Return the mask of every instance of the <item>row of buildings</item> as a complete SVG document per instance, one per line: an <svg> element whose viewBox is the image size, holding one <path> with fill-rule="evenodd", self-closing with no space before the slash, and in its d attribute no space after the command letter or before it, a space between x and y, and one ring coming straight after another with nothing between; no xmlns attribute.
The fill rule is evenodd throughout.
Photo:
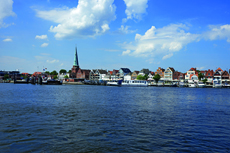
<svg viewBox="0 0 230 153"><path fill-rule="evenodd" d="M73 66L71 70L71 73L67 74L59 74L59 79L63 79L65 75L69 75L69 81L73 81L94 80L120 80L118 79L127 80L136 80L138 75L143 75L141 76L147 75L149 81L153 80L153 77L157 74L161 75L161 80L166 81L178 81L182 80L186 81L191 80L198 81L199 79L199 74L203 74L202 75L201 79L207 79L207 83L209 84L216 83L230 82L230 70L227 71L220 68L213 70L207 69L209 70L202 70L200 71L195 68L190 69L185 73L180 72L175 70L173 67L169 67L166 69L159 67L158 68L155 72L148 69L143 69L139 71L134 71L132 72L129 68L125 68L115 69L111 71L110 70L96 69L88 70L90 69L81 69L79 66L78 58L77 53L77 49L76 49Z"/></svg>

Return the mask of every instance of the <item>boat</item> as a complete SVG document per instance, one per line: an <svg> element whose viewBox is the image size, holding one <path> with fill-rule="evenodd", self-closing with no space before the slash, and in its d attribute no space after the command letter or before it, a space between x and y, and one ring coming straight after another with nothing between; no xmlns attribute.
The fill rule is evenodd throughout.
<svg viewBox="0 0 230 153"><path fill-rule="evenodd" d="M122 86L132 86L143 87L147 87L148 86L148 82L144 80L126 80L122 82Z"/></svg>
<svg viewBox="0 0 230 153"><path fill-rule="evenodd" d="M123 80L110 80L112 81L107 81L106 85L109 86L121 86L121 84Z"/></svg>
<svg viewBox="0 0 230 153"><path fill-rule="evenodd" d="M195 83L191 80L188 80L188 87L195 88L197 87Z"/></svg>
<svg viewBox="0 0 230 153"><path fill-rule="evenodd" d="M185 87L185 83L183 82L179 82L179 87Z"/></svg>
<svg viewBox="0 0 230 153"><path fill-rule="evenodd" d="M163 80L159 80L157 84L158 87L163 87L164 85L164 81Z"/></svg>
<svg viewBox="0 0 230 153"><path fill-rule="evenodd" d="M217 88L222 88L223 86L223 85L219 83L216 83L212 85L214 86L212 87Z"/></svg>
<svg viewBox="0 0 230 153"><path fill-rule="evenodd" d="M171 87L177 87L177 83L173 83L172 82Z"/></svg>
<svg viewBox="0 0 230 153"><path fill-rule="evenodd" d="M230 88L230 84L226 83L224 85L223 83L223 88Z"/></svg>
<svg viewBox="0 0 230 153"><path fill-rule="evenodd" d="M207 86L201 81L199 81L197 85L197 87L201 88L205 88Z"/></svg>

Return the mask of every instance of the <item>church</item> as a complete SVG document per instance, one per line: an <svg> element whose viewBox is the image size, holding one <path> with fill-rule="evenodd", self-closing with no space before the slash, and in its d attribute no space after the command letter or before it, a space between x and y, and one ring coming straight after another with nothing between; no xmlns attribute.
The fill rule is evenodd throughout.
<svg viewBox="0 0 230 153"><path fill-rule="evenodd" d="M81 69L79 65L77 50L77 46L75 49L74 63L73 66L71 70L70 77L70 81L73 82L77 82L87 80L89 80L89 76L90 70L85 69Z"/></svg>

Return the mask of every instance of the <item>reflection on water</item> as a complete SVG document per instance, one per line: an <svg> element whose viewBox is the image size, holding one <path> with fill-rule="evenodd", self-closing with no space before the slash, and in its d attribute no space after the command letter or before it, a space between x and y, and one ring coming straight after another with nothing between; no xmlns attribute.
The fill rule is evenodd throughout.
<svg viewBox="0 0 230 153"><path fill-rule="evenodd" d="M0 84L0 151L3 152L148 152L152 151L165 152L229 152L230 146L230 111L229 89L219 89L197 88L195 89L187 88L127 87L87 86L77 86L65 85L59 86L29 85Z"/></svg>

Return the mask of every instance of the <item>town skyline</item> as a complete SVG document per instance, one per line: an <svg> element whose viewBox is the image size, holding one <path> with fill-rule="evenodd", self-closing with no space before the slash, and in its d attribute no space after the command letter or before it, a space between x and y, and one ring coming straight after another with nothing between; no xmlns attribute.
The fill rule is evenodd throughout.
<svg viewBox="0 0 230 153"><path fill-rule="evenodd" d="M158 67L166 68L172 67L176 70L185 73L192 67L202 70L221 68L228 71L230 68L227 64L230 51L230 11L229 13L230 1L215 2L206 0L201 2L197 0L192 2L178 0L173 2L168 0L163 2L159 1L139 0L134 1L128 0L121 1L115 0L100 1L86 0L67 1L55 0L30 1L28 0L6 0L1 2L0 13L0 70L11 71L18 69L22 72L32 73L36 71L42 71L43 67L50 71L64 69L68 70L72 69L76 45L78 50L79 64L82 69L103 69L110 70L124 68L128 68L133 71L145 68L155 72Z"/></svg>

